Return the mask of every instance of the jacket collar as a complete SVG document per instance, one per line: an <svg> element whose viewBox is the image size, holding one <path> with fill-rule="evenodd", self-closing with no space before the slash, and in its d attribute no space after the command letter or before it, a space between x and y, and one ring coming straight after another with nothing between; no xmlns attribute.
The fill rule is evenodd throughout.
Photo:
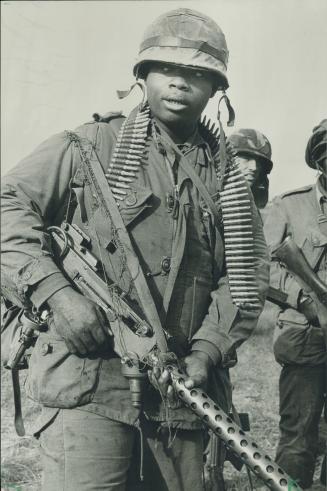
<svg viewBox="0 0 327 491"><path fill-rule="evenodd" d="M194 133L182 144L177 144L177 146L185 156L187 156L190 160L194 162L194 165L199 165L203 167L207 167L209 162L212 160L211 150L207 142L203 138L199 131L198 126ZM155 132L154 140L159 142L161 133L165 138L165 140L169 142L171 139L165 130L153 119L153 132ZM169 153L173 153L172 149L164 148Z"/></svg>

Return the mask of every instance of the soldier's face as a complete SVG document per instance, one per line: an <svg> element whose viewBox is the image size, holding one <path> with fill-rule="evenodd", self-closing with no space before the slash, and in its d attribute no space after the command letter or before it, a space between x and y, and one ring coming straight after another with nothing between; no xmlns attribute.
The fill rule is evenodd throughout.
<svg viewBox="0 0 327 491"><path fill-rule="evenodd" d="M249 157L238 155L237 156L237 161L239 165L239 167L241 171L251 187L256 181L258 179L260 171L259 166L257 162L253 157Z"/></svg>
<svg viewBox="0 0 327 491"><path fill-rule="evenodd" d="M198 120L209 99L213 95L214 79L213 75L209 72L201 70L187 68L177 65L161 63L153 63L150 68L146 80L148 101L153 114L167 129L172 130L186 129L193 127Z"/></svg>

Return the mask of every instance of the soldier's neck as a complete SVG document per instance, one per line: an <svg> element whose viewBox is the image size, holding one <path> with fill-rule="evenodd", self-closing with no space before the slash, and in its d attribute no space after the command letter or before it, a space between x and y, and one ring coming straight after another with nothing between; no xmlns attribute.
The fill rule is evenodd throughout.
<svg viewBox="0 0 327 491"><path fill-rule="evenodd" d="M196 130L197 126L197 121L189 125L179 126L181 125L167 125L155 118L155 120L159 128L166 132L173 142L177 144L185 143L189 138L193 136Z"/></svg>

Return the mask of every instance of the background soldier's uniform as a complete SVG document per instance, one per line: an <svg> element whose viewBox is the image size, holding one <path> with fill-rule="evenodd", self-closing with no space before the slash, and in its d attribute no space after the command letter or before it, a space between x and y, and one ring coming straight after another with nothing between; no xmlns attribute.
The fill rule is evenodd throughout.
<svg viewBox="0 0 327 491"><path fill-rule="evenodd" d="M283 366L280 378L280 427L281 435L276 460L294 479L299 479L300 485L306 487L311 485L314 470L318 440L318 425L324 402L324 394L326 390L326 348L322 329L309 324L306 318L297 310L301 287L277 261L271 264L271 284L287 293L294 308L280 312L275 332L274 349L276 360ZM264 230L268 245L273 251L289 233L301 249L311 266L318 274L322 281L327 282L327 211L325 207L326 195L322 187L318 184L288 192L274 199L268 213Z"/></svg>

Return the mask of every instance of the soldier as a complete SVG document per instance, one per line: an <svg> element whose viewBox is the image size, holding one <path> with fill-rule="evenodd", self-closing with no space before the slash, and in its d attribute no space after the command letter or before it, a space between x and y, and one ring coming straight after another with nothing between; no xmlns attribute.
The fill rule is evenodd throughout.
<svg viewBox="0 0 327 491"><path fill-rule="evenodd" d="M241 129L232 133L228 138L228 140L234 148L239 166L250 186L253 194L256 205L260 210L264 209L267 204L269 196L269 183L268 174L271 172L273 165L271 158L272 152L270 143L266 136L258 131L253 129Z"/></svg>
<svg viewBox="0 0 327 491"><path fill-rule="evenodd" d="M81 126L74 132L65 132L50 138L12 170L3 181L3 287L8 298L28 309L50 309L49 329L40 333L31 357L27 387L30 396L44 406L33 434L40 438L44 474L43 489L49 491L152 489L176 491L180 489L202 490L202 464L203 444L202 423L190 411L175 404L168 371L157 367L148 374L152 384L145 391L142 410L131 405L128 381L121 372L121 361L112 349L107 320L100 308L73 288L54 260L47 227L60 225L65 220L79 226L91 239L92 251L101 261L105 276L125 292L131 302L137 302L147 318L154 318L161 345L169 341L169 348L183 361L188 377L186 387L205 386L227 411L232 401L227 368L236 363L235 350L253 331L262 307L267 286L269 262L260 219L242 176L228 151L225 174L222 165L224 153L219 147L214 131L199 120L209 99L229 86L226 75L228 53L224 34L215 22L203 14L187 9L179 9L162 15L146 30L133 72L146 91L143 102L125 119L119 114L95 115L96 121ZM128 271L131 252L122 246L112 210L103 211L103 195L84 173L93 162L100 162L126 228L138 263L135 276ZM249 251L250 258L238 251L239 260L248 262L250 273L239 283L232 262L234 246L225 250L221 226L225 227L225 239L229 237L228 226L238 228L233 237ZM241 207L247 222L245 235L228 206ZM143 285L150 294L147 303L141 300L144 290L137 287L142 276L147 280ZM144 463L144 484L139 483L134 470ZM231 192L224 187L232 178ZM221 203L221 215L216 209ZM141 450L137 437L140 432Z"/></svg>
<svg viewBox="0 0 327 491"><path fill-rule="evenodd" d="M323 331L320 327L314 302L301 288L297 281L277 262L273 262L271 268L271 284L288 294L288 302L294 307L281 310L275 330L274 349L275 358L282 366L280 378L280 437L276 460L304 488L310 487L312 483L318 444L318 426L324 403L324 395L326 391L326 348ZM315 127L307 145L305 157L308 166L320 173L316 184L288 192L274 199L265 222L265 236L269 246L273 251L289 234L302 250L312 268L325 283L327 276L327 258L326 254L327 240L327 120L325 119Z"/></svg>

